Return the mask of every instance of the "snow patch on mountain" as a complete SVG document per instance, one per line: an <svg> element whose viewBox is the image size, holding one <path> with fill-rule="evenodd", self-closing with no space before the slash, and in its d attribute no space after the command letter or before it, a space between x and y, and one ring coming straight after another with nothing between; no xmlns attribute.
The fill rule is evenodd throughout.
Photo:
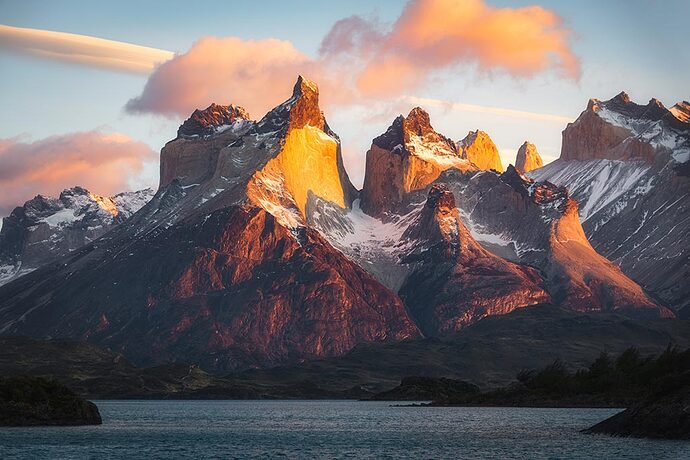
<svg viewBox="0 0 690 460"><path fill-rule="evenodd" d="M502 233L492 233L487 231L485 227L478 223L473 221L470 213L461 208L457 208L463 222L474 239L481 243L487 243L502 246L508 246L515 243L514 239Z"/></svg>
<svg viewBox="0 0 690 460"><path fill-rule="evenodd" d="M112 200L115 204L119 213L130 216L139 210L152 198L155 192L150 188L140 190L120 193L112 197Z"/></svg>
<svg viewBox="0 0 690 460"><path fill-rule="evenodd" d="M352 209L347 211L342 217L343 225L321 230L325 237L337 248L349 255L356 255L361 259L367 260L382 254L395 257L406 250L409 242L403 238L403 234L422 209L424 203L419 203L408 213L402 216L392 215L388 221L370 216L362 211L360 204L360 199L355 199L352 205ZM315 215L314 219L318 221L320 215Z"/></svg>
<svg viewBox="0 0 690 460"><path fill-rule="evenodd" d="M639 196L650 192L653 186L653 181L646 176L651 166L643 162L612 160L593 160L583 161L573 160L567 161L557 160L541 168L526 174L536 181L548 181L556 185L567 187L571 195L579 204L581 221L585 222L592 216L629 191L634 190Z"/></svg>
<svg viewBox="0 0 690 460"><path fill-rule="evenodd" d="M411 152L418 157L426 161L435 163L446 168L453 167L460 169L467 169L471 166L469 160L460 158L457 153L450 149L447 143L438 141L436 142L431 141L421 136L411 135L406 145Z"/></svg>
<svg viewBox="0 0 690 460"><path fill-rule="evenodd" d="M610 109L600 104L596 112L598 116L613 125L627 129L629 131L640 140L649 144L656 149L664 148L670 150L675 150L682 147L687 139L661 120L652 120L644 118L634 118Z"/></svg>
<svg viewBox="0 0 690 460"><path fill-rule="evenodd" d="M355 261L391 289L395 291L399 288L407 273L408 267L400 262L401 257L407 254L418 242L405 237L404 233L417 218L424 207L424 202L412 204L404 215L388 214L382 218L373 217L365 213L360 206L360 198L354 200L351 209L343 209L331 202L319 200L317 208L309 214L309 224L316 229L336 248Z"/></svg>

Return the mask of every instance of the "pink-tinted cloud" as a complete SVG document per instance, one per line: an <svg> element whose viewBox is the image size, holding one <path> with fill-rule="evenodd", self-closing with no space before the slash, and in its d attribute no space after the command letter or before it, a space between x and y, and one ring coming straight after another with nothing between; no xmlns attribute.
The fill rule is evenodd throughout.
<svg viewBox="0 0 690 460"><path fill-rule="evenodd" d="M482 0L411 0L389 32L382 33L376 23L354 16L338 22L324 39L320 49L324 59L348 57L360 65L356 86L365 94L371 96L389 96L418 87L425 82L430 73L462 64L477 65L482 72L503 71L518 77L530 77L543 71L554 70L569 78L578 79L580 71L579 61L570 48L570 32L556 13L539 6L515 8L498 8L489 6Z"/></svg>
<svg viewBox="0 0 690 460"><path fill-rule="evenodd" d="M157 156L146 144L135 141L125 135L117 133L111 134L91 131L49 137L35 142L22 142L16 138L0 139L0 216L8 214L15 206L20 205L37 194L56 195L63 189L79 185L102 195L111 195L128 189L128 178L141 171L146 161L156 161Z"/></svg>
<svg viewBox="0 0 690 460"><path fill-rule="evenodd" d="M301 73L309 75L315 72L318 65L287 41L272 39L249 41L234 37L222 38L207 37L197 41L188 52L177 56L160 66L150 77L141 95L129 101L125 108L130 112L151 112L180 117L187 116L195 108L204 108L212 102L223 103L232 103L244 106L253 117L258 117L290 95L295 76Z"/></svg>
<svg viewBox="0 0 690 460"><path fill-rule="evenodd" d="M569 78L578 78L579 62L569 46L570 33L558 15L542 7L502 8L491 7L482 0L411 0L388 31L376 20L353 16L336 22L321 43L318 58L313 59L296 49L290 42L274 39L251 41L238 38L202 38L187 52L176 56L156 69L149 79L141 95L129 101L125 108L130 112L150 112L179 117L187 116L193 109L207 107L211 102L243 104L256 119L286 98L297 75L303 73L320 84L323 106L338 103L369 103L372 99L403 95L424 85L432 73L464 64L476 66L482 72L502 71L518 77L530 77L541 72L554 70Z"/></svg>

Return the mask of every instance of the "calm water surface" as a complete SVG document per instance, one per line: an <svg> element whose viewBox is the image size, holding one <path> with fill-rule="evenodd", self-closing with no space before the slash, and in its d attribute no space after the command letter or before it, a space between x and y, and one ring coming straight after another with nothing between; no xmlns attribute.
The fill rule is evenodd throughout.
<svg viewBox="0 0 690 460"><path fill-rule="evenodd" d="M450 408L426 408L392 407L388 402L322 401L96 401L104 420L102 427L0 428L0 459L22 458L31 459L87 458L128 459L151 458L438 458L591 458L690 459L690 442L638 440L586 435L577 432L617 412L609 409Z"/></svg>

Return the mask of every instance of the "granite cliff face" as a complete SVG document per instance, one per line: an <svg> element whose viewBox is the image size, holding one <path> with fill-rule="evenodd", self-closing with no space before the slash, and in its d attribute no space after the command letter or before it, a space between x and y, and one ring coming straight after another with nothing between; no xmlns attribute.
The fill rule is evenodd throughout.
<svg viewBox="0 0 690 460"><path fill-rule="evenodd" d="M357 193L346 172L343 163L339 138L329 127L318 105L318 89L314 83L300 77L294 89L292 98L285 103L268 113L259 125L258 134L277 132L283 136L279 152L260 169L255 172L248 184L247 195L250 200L276 214L289 226L305 225L306 209L309 202L317 198L335 204L342 209L349 208Z"/></svg>
<svg viewBox="0 0 690 460"><path fill-rule="evenodd" d="M497 147L486 132L479 130L474 131L470 131L466 137L457 143L457 147L461 154L462 158L466 159L482 170L494 170L498 172L502 172L503 168Z"/></svg>
<svg viewBox="0 0 690 460"><path fill-rule="evenodd" d="M204 110L197 110L179 127L177 138L167 143L161 151L160 174L160 188L169 185L174 179L178 179L182 185L192 185L207 180L214 174L220 150L230 141L234 140L249 129L252 124L248 112L242 107L233 105L223 106L214 103Z"/></svg>
<svg viewBox="0 0 690 460"><path fill-rule="evenodd" d="M585 232L595 249L618 265L629 276L682 316L690 314L690 287L686 281L690 271L690 248L681 242L690 239L690 183L687 172L690 156L690 124L684 122L673 112L667 110L654 98L646 105L635 104L624 92L608 101L591 100L586 110L564 131L561 157L556 161L530 173L536 180L547 180L567 188L579 204L580 218Z"/></svg>
<svg viewBox="0 0 690 460"><path fill-rule="evenodd" d="M43 265L53 262L101 236L114 227L122 223L144 205L153 195L153 190L147 189L134 192L124 192L111 197L97 195L81 187L76 187L65 190L56 198L39 195L13 210L10 216L4 218L0 236L0 286Z"/></svg>
<svg viewBox="0 0 690 460"><path fill-rule="evenodd" d="M527 141L525 141L518 150L516 157L515 168L520 174L524 174L535 169L537 169L543 166L543 161L537 150L535 145Z"/></svg>

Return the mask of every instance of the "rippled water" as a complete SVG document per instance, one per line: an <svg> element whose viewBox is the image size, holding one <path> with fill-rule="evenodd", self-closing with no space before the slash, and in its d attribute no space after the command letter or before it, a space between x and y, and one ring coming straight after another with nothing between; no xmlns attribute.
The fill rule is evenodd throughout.
<svg viewBox="0 0 690 460"><path fill-rule="evenodd" d="M614 438L579 434L579 430L604 419L617 411L602 409L459 408L428 408L394 407L386 402L322 401L96 401L104 420L103 426L39 428L0 428L0 458L109 458L250 458L254 457L315 458L626 458L662 459L690 458L690 443Z"/></svg>

